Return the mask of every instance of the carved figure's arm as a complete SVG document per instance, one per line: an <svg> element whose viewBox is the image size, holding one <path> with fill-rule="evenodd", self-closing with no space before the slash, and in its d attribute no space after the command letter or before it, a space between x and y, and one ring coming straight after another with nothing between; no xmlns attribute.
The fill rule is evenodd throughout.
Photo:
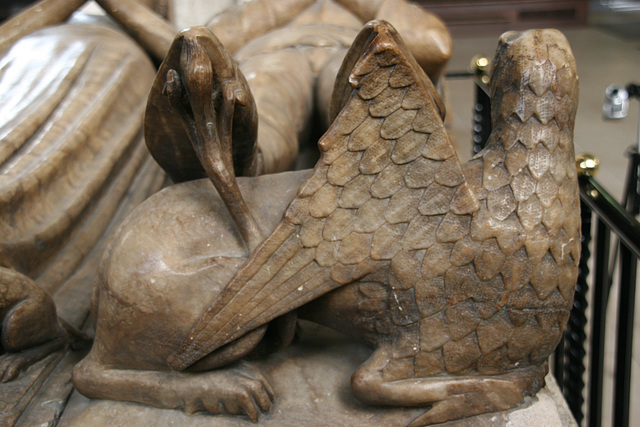
<svg viewBox="0 0 640 427"><path fill-rule="evenodd" d="M437 81L452 53L452 39L443 21L435 15L421 7L407 0L335 0L341 5L355 14L365 22L374 19L384 20L390 22L402 36L404 41L419 64L434 82Z"/></svg>
<svg viewBox="0 0 640 427"><path fill-rule="evenodd" d="M284 26L317 0L255 0L248 2L242 2L215 16L207 25L232 54L251 40L277 28Z"/></svg>
<svg viewBox="0 0 640 427"><path fill-rule="evenodd" d="M5 50L20 38L44 27L62 22L68 17L77 9L84 4L87 0L42 0L4 23L0 27L0 52Z"/></svg>
<svg viewBox="0 0 640 427"><path fill-rule="evenodd" d="M208 25L232 54L249 41L269 31L284 25L316 0L258 0L230 8L210 21ZM176 34L176 29L161 16L143 5L131 0L96 0L99 5L108 13L159 62L165 57Z"/></svg>
<svg viewBox="0 0 640 427"><path fill-rule="evenodd" d="M125 0L96 0L99 5L118 22L124 27L126 31L148 51L156 61L160 62L166 55L176 34L176 30L161 16L145 6L135 1Z"/></svg>

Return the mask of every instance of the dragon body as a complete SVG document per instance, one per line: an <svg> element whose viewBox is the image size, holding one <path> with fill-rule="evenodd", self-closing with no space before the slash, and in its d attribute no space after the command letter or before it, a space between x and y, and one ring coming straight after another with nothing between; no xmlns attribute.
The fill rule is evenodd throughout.
<svg viewBox="0 0 640 427"><path fill-rule="evenodd" d="M74 371L75 385L88 396L119 398L162 406L219 412L220 394L228 397L229 406L257 418L257 408L268 409L271 392L265 378L218 368L252 351L263 338L267 325L291 318L292 313L333 327L365 341L374 348L372 355L352 376L351 388L358 399L372 405L431 407L411 425L425 425L513 407L543 386L547 359L560 339L572 304L579 256L579 204L572 138L578 86L574 60L564 36L552 29L502 35L491 74L493 131L487 148L462 166L443 126L444 110L432 85L391 25L375 20L364 27L346 55L334 88L331 126L319 142L320 158L314 170L240 180L240 192L266 238L256 246L245 245L221 199L211 195L207 181L184 183L155 195L125 223L105 257L96 303L96 341L90 354ZM205 397L202 384L213 384L213 376L244 385L256 405L209 385ZM179 399L167 390L152 390L161 378L171 378L167 386L183 391ZM271 186L273 197L263 194Z"/></svg>

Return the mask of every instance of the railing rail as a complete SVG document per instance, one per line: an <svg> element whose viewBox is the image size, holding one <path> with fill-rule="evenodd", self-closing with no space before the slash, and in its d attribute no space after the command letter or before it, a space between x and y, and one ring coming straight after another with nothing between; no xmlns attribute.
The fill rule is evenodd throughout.
<svg viewBox="0 0 640 427"><path fill-rule="evenodd" d="M581 200L588 206L622 242L632 253L636 258L640 258L640 225L633 215L622 207L593 177L587 176L581 176L580 181Z"/></svg>
<svg viewBox="0 0 640 427"><path fill-rule="evenodd" d="M582 176L580 182L582 209L593 213L596 221L593 255L595 263L594 273L591 279L593 290L591 318L591 333L589 357L590 363L588 399L588 426L595 427L602 425L602 406L606 313L614 272L610 265L611 235L615 236L619 241L616 248L619 267L618 274L619 297L617 308L617 322L612 425L624 427L629 426L630 406L633 331L637 274L637 263L640 256L640 225L632 213L635 208L632 202L632 212L626 210L591 176ZM582 394L584 390L567 385L563 392L567 398ZM581 416L581 409L575 408L574 415L578 420ZM585 232L591 233L591 229L586 230L583 226L583 237ZM586 252L582 258L587 258L590 252ZM574 304L574 312L578 308Z"/></svg>
<svg viewBox="0 0 640 427"><path fill-rule="evenodd" d="M606 317L607 307L617 264L619 293L617 310L616 353L614 365L614 390L611 426L628 427L630 419L630 405L633 333L638 260L640 256L640 224L635 218L640 212L640 155L635 148L630 150L630 164L625 193L624 206L617 202L593 177L595 169L583 168L579 179L582 223L582 253L579 265L580 270L573 307L565 333L555 353L553 371L576 421L581 425L597 427L602 426ZM476 84L473 124L473 154L479 152L487 141L491 131L488 77L482 65L488 62L474 58L471 65L475 65L473 72L451 73L450 78L473 78ZM589 339L587 342L587 308L591 306ZM585 363L588 357L590 367L585 385ZM583 408L586 397L588 404L586 421ZM594 266L592 275L589 269L592 256ZM612 237L616 238L618 243L612 243Z"/></svg>

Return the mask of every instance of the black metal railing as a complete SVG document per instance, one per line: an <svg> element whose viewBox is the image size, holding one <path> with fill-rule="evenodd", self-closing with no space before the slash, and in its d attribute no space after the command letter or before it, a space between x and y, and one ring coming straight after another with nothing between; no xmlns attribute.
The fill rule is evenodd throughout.
<svg viewBox="0 0 640 427"><path fill-rule="evenodd" d="M553 372L571 411L578 424L593 427L601 427L603 420L603 397L606 320L607 309L612 286L619 286L613 386L614 388L611 425L618 427L628 427L630 420L630 406L633 332L638 260L640 256L640 224L636 219L640 211L640 155L636 148L629 150L630 164L622 206L592 177L598 167L596 158L584 157L579 180L581 205L582 233L582 251L573 308L563 337L554 354ZM484 146L491 132L490 111L490 100L486 67L480 66L488 62L474 58L471 72L451 74L453 78L473 78L476 84L473 124L473 153L479 152ZM587 331L587 310L590 306L590 331ZM585 377L587 358L589 362L589 371ZM593 273L588 269L593 261Z"/></svg>
<svg viewBox="0 0 640 427"><path fill-rule="evenodd" d="M626 210L589 175L580 178L581 201L583 206L592 211L596 220L596 239L594 245L595 270L592 279L594 289L591 325L590 359L588 423L589 427L599 427L602 423L602 405L606 311L615 272L609 260L611 252L611 236L615 236L620 242L614 246L614 261L617 257L619 296L617 310L617 322L614 371L613 416L611 425L624 427L629 426L631 382L631 366L637 271L637 263L640 256L640 225L634 217L637 213L637 200L627 207L636 209ZM582 393L582 390L564 389L565 396ZM638 157L636 152L633 157Z"/></svg>

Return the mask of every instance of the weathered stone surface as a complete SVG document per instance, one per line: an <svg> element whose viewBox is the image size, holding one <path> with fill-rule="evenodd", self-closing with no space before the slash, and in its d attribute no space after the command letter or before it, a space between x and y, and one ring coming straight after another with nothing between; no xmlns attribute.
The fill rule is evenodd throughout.
<svg viewBox="0 0 640 427"><path fill-rule="evenodd" d="M302 339L286 350L257 363L272 381L277 403L279 409L260 415L259 425L269 427L303 425L310 426L333 425L360 425L364 423L373 426L404 425L420 415L424 410L408 408L377 408L360 404L350 393L350 374L370 355L370 350L348 338L309 323L302 323ZM166 425L181 425L187 427L201 427L210 426L212 422L222 427L250 427L255 424L243 417L203 414L187 415L180 411L160 409L131 403L103 400L90 400L75 391L58 423L59 427L101 426L109 423L129 427L145 424ZM546 386L540 390L534 398L527 398L523 404L511 410L490 414L479 415L447 424L456 427L525 427L533 425L577 427L553 377L549 374L546 378ZM420 352L420 366L424 367L415 374L422 377L435 375L442 370L442 353L437 352ZM432 365L432 369L425 368Z"/></svg>
<svg viewBox="0 0 640 427"><path fill-rule="evenodd" d="M569 106L574 114L576 91L571 90L571 104L550 96L557 69L575 69L570 49L558 32L548 30L506 34L502 39L493 75L495 113L492 139L464 173L442 124L442 109L432 84L417 66L396 31L386 22L372 21L356 38L335 87L341 111L319 144L322 155L303 185L304 173L279 174L237 181L225 175L230 165L201 133L211 128L199 123L212 89L208 76L198 92L200 65L206 75L215 55L206 52L210 37L198 30L182 33L188 48L181 63L194 114L182 114L197 131L191 140L201 160L220 196L199 182L171 187L139 208L115 238L105 258L96 297L99 308L96 345L74 371L74 383L85 395L212 412L246 413L253 421L273 404L269 381L254 366L229 364L250 353L281 349L292 341L297 316L322 323L368 343L376 350L350 377L353 395L364 404L432 407L415 419L415 424L438 423L514 407L539 390L548 369L544 361L559 341L570 307L570 288L557 280L575 283L578 261L559 250L579 238L576 176L568 173L560 185L550 173L553 163L571 159L571 144L516 143L510 139L520 127L547 140L558 129L552 117ZM395 66L409 67L414 72L412 109L406 111L389 83ZM430 133L419 157L405 149L407 163L396 163L392 156L398 139L413 131ZM349 134L338 133L342 116L373 105L376 118L366 118ZM527 168L536 186L515 197L512 183ZM531 348L512 336L517 331L537 340ZM166 79L173 97L181 88L171 72ZM533 68L547 60L543 73L528 85ZM230 139L230 120L225 119L217 133ZM361 292L360 283L370 283L380 291ZM550 47L565 51L548 63ZM203 256L202 242L217 242ZM246 218L262 225L252 231ZM508 153L527 147L527 155ZM413 161L423 168L411 174ZM229 114L224 99L219 111ZM408 230L424 225L409 237ZM136 351L143 342L149 351ZM271 194L287 195L271 201ZM181 372L193 366L198 372Z"/></svg>

